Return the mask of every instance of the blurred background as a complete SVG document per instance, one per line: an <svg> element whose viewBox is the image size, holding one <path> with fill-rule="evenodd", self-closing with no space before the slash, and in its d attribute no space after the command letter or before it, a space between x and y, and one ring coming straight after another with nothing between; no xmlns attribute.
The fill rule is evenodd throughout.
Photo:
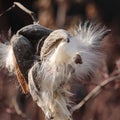
<svg viewBox="0 0 120 120"><path fill-rule="evenodd" d="M103 61L103 65L100 70L96 71L97 77L93 80L88 82L84 82L80 83L80 89L77 91L81 91L81 94L79 95L80 101L95 87L103 81L110 77L114 75L120 74L119 70L120 68L120 63L119 59L120 55L120 1L118 0L0 0L0 14L13 5L13 2L19 2L26 7L35 13L37 17L40 24L49 28L54 29L62 28L67 30L73 32L75 27L82 21L91 20L97 21L104 25L109 29L111 29L111 33L105 37L102 43L103 47L103 52L105 53L105 57ZM44 115L41 110L32 100L29 94L25 95L23 94L15 76L14 76L4 69L0 69L0 120L44 120ZM120 120L120 79L117 79L109 84L104 88L102 92L93 99L89 100L81 109L77 111L73 114L74 120ZM15 8L1 16L0 19L0 41L3 42L9 41L11 36L16 33L22 27L33 23L33 22L30 16L18 8L16 6ZM11 28L11 35L9 30Z"/></svg>

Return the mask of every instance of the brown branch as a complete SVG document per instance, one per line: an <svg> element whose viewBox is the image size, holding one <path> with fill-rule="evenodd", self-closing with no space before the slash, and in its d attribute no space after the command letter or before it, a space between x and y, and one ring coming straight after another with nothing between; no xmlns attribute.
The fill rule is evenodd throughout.
<svg viewBox="0 0 120 120"><path fill-rule="evenodd" d="M77 110L79 109L87 102L91 99L97 96L103 89L106 85L115 80L119 78L120 78L120 75L115 76L111 77L110 78L104 81L99 85L94 88L81 102L76 105L72 107L71 111L72 113Z"/></svg>

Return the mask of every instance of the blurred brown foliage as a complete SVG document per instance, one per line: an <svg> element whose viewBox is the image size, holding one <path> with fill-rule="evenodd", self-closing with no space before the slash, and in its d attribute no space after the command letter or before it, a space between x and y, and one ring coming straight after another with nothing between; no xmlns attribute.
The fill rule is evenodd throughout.
<svg viewBox="0 0 120 120"><path fill-rule="evenodd" d="M103 51L106 55L104 63L100 71L96 71L97 78L92 81L88 83L81 83L79 91L86 91L88 93L96 86L107 78L111 76L116 70L120 69L120 63L119 59L120 53L120 11L120 1L118 0L60 0L32 0L34 1L26 0L15 0L21 3L28 8L36 13L38 17L39 23L44 26L48 27L52 29L63 28L73 32L73 28L81 21L86 21L84 20L90 19L98 21L107 26L111 31L110 35L107 36L103 41ZM5 70L1 70L0 73L0 120L44 120L44 116L42 112L32 100L30 95L23 95L17 83L16 77L10 74ZM106 86L101 93L94 99L90 100L79 110L75 112L73 116L75 120L120 120L119 110L120 110L120 80L115 80L115 81ZM13 35L18 29L24 26L32 23L32 20L29 15L26 14L18 8L15 8L8 13L1 17L0 18L0 34L1 32L0 40L3 42L10 38L7 36L7 32L10 27ZM13 4L14 0L0 0L0 13L1 13ZM81 93L78 97L79 101L85 96Z"/></svg>

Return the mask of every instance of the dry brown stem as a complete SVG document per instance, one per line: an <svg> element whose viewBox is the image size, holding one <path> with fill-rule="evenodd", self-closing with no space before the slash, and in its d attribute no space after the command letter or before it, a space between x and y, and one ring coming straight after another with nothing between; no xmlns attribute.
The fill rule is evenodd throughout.
<svg viewBox="0 0 120 120"><path fill-rule="evenodd" d="M81 102L76 105L72 107L71 112L73 112L79 109L87 102L91 99L97 96L103 89L106 85L115 80L119 78L120 78L120 74L116 76L113 76L104 81L93 89Z"/></svg>

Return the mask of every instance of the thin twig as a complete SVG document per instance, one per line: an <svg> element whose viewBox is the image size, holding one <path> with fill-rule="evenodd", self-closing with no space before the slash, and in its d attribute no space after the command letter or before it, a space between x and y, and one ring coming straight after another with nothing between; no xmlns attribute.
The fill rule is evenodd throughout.
<svg viewBox="0 0 120 120"><path fill-rule="evenodd" d="M15 8L15 7L14 3L12 6L7 9L2 13L1 12L0 17L2 17L3 16L14 8Z"/></svg>
<svg viewBox="0 0 120 120"><path fill-rule="evenodd" d="M20 3L18 2L14 2L14 6L15 5L25 12L30 15L34 23L38 22L37 21L35 13L32 11L31 11L24 6Z"/></svg>
<svg viewBox="0 0 120 120"><path fill-rule="evenodd" d="M94 88L81 102L76 105L72 107L71 112L73 112L81 108L87 101L96 96L101 92L106 85L115 80L119 78L120 78L120 75L115 76L111 77L110 78L104 81L99 85Z"/></svg>
<svg viewBox="0 0 120 120"><path fill-rule="evenodd" d="M1 12L0 17L4 15L13 9L13 8L18 7L19 8L29 15L30 15L33 21L33 23L37 23L37 21L38 21L34 12L32 11L31 11L24 6L20 3L18 2L14 2L13 5L6 10L2 13Z"/></svg>

